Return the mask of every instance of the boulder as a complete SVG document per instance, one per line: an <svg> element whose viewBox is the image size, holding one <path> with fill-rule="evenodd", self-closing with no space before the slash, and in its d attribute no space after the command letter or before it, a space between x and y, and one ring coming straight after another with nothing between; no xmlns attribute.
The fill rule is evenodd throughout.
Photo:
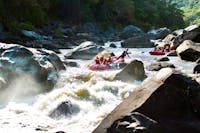
<svg viewBox="0 0 200 133"><path fill-rule="evenodd" d="M79 64L77 62L69 61L64 61L64 63L66 66L75 67L79 67Z"/></svg>
<svg viewBox="0 0 200 133"><path fill-rule="evenodd" d="M117 46L113 43L111 43L110 46L112 48L117 48Z"/></svg>
<svg viewBox="0 0 200 133"><path fill-rule="evenodd" d="M61 131L57 131L54 133L65 133L67 132Z"/></svg>
<svg viewBox="0 0 200 133"><path fill-rule="evenodd" d="M7 86L8 88L8 84L6 80L2 77L0 77L0 91L4 90Z"/></svg>
<svg viewBox="0 0 200 133"><path fill-rule="evenodd" d="M118 32L117 30L112 28L113 27L108 27L108 28L103 34L103 36L109 40L110 41L115 41L120 40L118 36L116 36Z"/></svg>
<svg viewBox="0 0 200 133"><path fill-rule="evenodd" d="M167 57L162 57L158 59L157 58L157 62L160 62L169 61L169 58Z"/></svg>
<svg viewBox="0 0 200 133"><path fill-rule="evenodd" d="M121 43L121 46L124 48L148 48L153 46L149 38L149 37L144 34L140 34L142 35L138 35L134 37L129 38L125 40L123 40L125 41Z"/></svg>
<svg viewBox="0 0 200 133"><path fill-rule="evenodd" d="M156 62L151 64L146 68L150 71L158 71L162 69L163 68L169 68L167 67L171 68L175 68L176 67L172 64L167 62Z"/></svg>
<svg viewBox="0 0 200 133"><path fill-rule="evenodd" d="M200 76L196 77L195 76L195 80L200 84Z"/></svg>
<svg viewBox="0 0 200 133"><path fill-rule="evenodd" d="M133 37L139 34L143 34L144 33L139 27L131 25L129 25L125 27L119 35L120 38L122 39L126 39L132 37Z"/></svg>
<svg viewBox="0 0 200 133"><path fill-rule="evenodd" d="M128 63L119 63L119 67L120 69L124 68L127 64Z"/></svg>
<svg viewBox="0 0 200 133"><path fill-rule="evenodd" d="M195 24L197 25L192 25L185 28L184 30L189 33L189 34L186 39L189 40L191 40L195 42L199 42L200 44L200 24Z"/></svg>
<svg viewBox="0 0 200 133"><path fill-rule="evenodd" d="M191 40L195 42L200 42L200 24L196 24L198 25L192 25L188 27L184 28L186 29L181 29L177 30L172 33L168 35L160 42L158 43L162 43L161 42L165 45L170 45L171 47L175 47L175 48L177 47L186 40Z"/></svg>
<svg viewBox="0 0 200 133"><path fill-rule="evenodd" d="M155 39L164 39L167 35L171 33L171 30L165 27L163 28L155 29L148 32L147 33L147 34L155 36Z"/></svg>
<svg viewBox="0 0 200 133"><path fill-rule="evenodd" d="M103 41L103 39L102 38L91 33L77 33L76 35L77 39L76 37L77 40L82 40L89 41L97 43L102 43Z"/></svg>
<svg viewBox="0 0 200 133"><path fill-rule="evenodd" d="M81 24L78 28L78 32L92 33L95 33L96 34L100 32L100 29L96 24L89 22L87 23L86 23L82 25Z"/></svg>
<svg viewBox="0 0 200 133"><path fill-rule="evenodd" d="M195 60L199 59L200 55L200 43L195 43L189 40L187 40L183 42L176 50L176 51L178 55L182 60L191 61L197 61Z"/></svg>
<svg viewBox="0 0 200 133"><path fill-rule="evenodd" d="M72 114L72 108L71 110L72 106L72 105L70 101L65 101L61 103L57 106L57 108L52 111L49 115L50 117L54 118L58 118L62 116L67 116Z"/></svg>
<svg viewBox="0 0 200 133"><path fill-rule="evenodd" d="M136 112L132 112L132 113L125 116L117 120L107 129L107 133L134 133L149 132L153 133L154 132L165 132L159 126L156 121L155 121L140 113Z"/></svg>
<svg viewBox="0 0 200 133"><path fill-rule="evenodd" d="M200 64L199 64L195 66L193 70L194 75L195 74L200 73Z"/></svg>
<svg viewBox="0 0 200 133"><path fill-rule="evenodd" d="M34 39L40 40L48 37L44 36L43 36L33 31L23 30L22 29L22 34L27 37L33 39Z"/></svg>
<svg viewBox="0 0 200 133"><path fill-rule="evenodd" d="M196 81L191 78L184 75L178 72L176 72L169 68L164 68L154 75L147 78L140 86L136 88L130 93L128 98L127 98L114 109L98 126L92 133L106 133L107 129L111 128L114 123L118 120L125 116L130 114L132 112L138 112L146 116L153 121L157 122L158 127L161 126L163 130L167 133L171 132L175 133L176 132L188 133L189 132L196 133L200 132L200 127L199 129L200 124L199 119L200 121L200 85ZM154 132L158 132L156 130L161 128L154 128ZM150 132L152 131L147 129L146 132ZM124 132L128 132L129 130L124 130Z"/></svg>
<svg viewBox="0 0 200 133"><path fill-rule="evenodd" d="M173 50L168 53L167 52L167 56L177 56L176 50Z"/></svg>
<svg viewBox="0 0 200 133"><path fill-rule="evenodd" d="M105 49L101 46L99 46L93 42L87 41L80 44L80 45L76 47L70 52L65 55L65 58L74 59L79 59L88 60L92 59L95 55L103 51Z"/></svg>
<svg viewBox="0 0 200 133"><path fill-rule="evenodd" d="M37 83L41 85L41 86L44 90L48 90L52 89L56 81L58 76L58 72L65 69L64 65L58 56L52 51L47 50L43 49L38 50L33 48L29 48L15 44L8 44L0 43L0 56L1 54L0 61L0 65L1 63L0 70L0 75L7 81L11 84L16 78L23 77L24 75L28 75L34 79Z"/></svg>
<svg viewBox="0 0 200 133"><path fill-rule="evenodd" d="M145 78L145 74L144 67L142 62L137 60L134 60L132 61L128 64L118 73L117 73L113 79L114 80L120 80L126 82L134 82L136 80L141 80Z"/></svg>
<svg viewBox="0 0 200 133"><path fill-rule="evenodd" d="M196 61L196 63L200 64L200 59L199 57Z"/></svg>

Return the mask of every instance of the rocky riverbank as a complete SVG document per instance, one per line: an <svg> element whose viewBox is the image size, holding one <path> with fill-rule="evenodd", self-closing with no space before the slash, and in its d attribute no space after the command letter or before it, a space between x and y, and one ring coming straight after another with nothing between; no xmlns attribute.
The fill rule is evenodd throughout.
<svg viewBox="0 0 200 133"><path fill-rule="evenodd" d="M148 62L149 66L138 60L133 59L114 75L108 75L104 77L101 74L91 73L82 74L81 69L79 74L68 71L66 76L70 75L71 77L65 79L66 84L72 88L75 86L86 85L88 88L95 87L97 92L99 91L98 84L99 80L105 82L105 86L101 87L102 91L110 89L106 83L111 84L120 81L124 83L132 83L139 79L141 81L148 78L138 87L118 106L106 117L94 131L95 133L104 132L137 132L141 131L154 132L199 132L199 112L200 108L199 101L199 74L200 43L199 39L200 33L200 25L194 25L181 30L172 32L165 28L156 30L146 33L137 27L133 26L126 26L122 31L111 30L108 32L100 30L93 24L89 23L79 28L75 29L63 26L60 30L62 34L56 35L52 32L38 31L23 31L23 35L16 39L16 40L1 38L4 43L0 43L0 74L1 98L4 99L4 94L8 94L11 89L16 87L15 95L27 95L26 88L33 89L27 91L30 94L38 94L41 92L48 92L54 88L59 78L59 73L64 70L69 66L69 59L79 60L84 61L93 59L93 57L106 49L103 45L106 41L111 41L124 40L120 45L124 48L129 48L164 47L169 45L176 47L175 53L184 61L196 62L196 66L192 73L185 73L181 72L170 62L171 57L164 56L163 58L153 60L156 62ZM92 102L99 106L105 103L107 99L103 97L103 100L96 95L93 91L81 86L79 92L72 89L60 89L65 93L58 93L54 94L54 90L46 99L48 100L43 100L39 106L43 110L48 110L48 116L53 118L61 115L72 116L74 105L77 114L83 107L79 104L83 99L88 101L93 100ZM61 48L73 48L61 59L57 54ZM118 84L117 87L111 88L109 96L115 97L115 95L123 95L123 99L125 94L115 94L121 92L114 89L119 89ZM51 103L45 103L49 100L56 101L56 105L50 109ZM79 71L78 65L78 61L71 64L76 67L74 70ZM144 71L152 71L156 75L150 76ZM15 42L20 44L6 44ZM151 39L160 39L152 42ZM16 93L20 89L22 93ZM62 100L59 101L60 95ZM142 52L137 54L143 54Z"/></svg>

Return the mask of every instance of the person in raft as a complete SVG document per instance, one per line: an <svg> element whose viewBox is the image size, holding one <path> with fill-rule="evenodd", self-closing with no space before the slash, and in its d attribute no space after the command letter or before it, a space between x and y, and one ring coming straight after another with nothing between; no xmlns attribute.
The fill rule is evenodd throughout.
<svg viewBox="0 0 200 133"><path fill-rule="evenodd" d="M124 51L123 52L117 59L121 59L120 58L124 59L127 54L129 57L130 52L129 54L128 49L127 49Z"/></svg>
<svg viewBox="0 0 200 133"><path fill-rule="evenodd" d="M111 57L107 58L109 59L103 57L103 56L99 58L100 57L96 56L95 61L96 64L102 64L106 65L110 63L111 63Z"/></svg>
<svg viewBox="0 0 200 133"><path fill-rule="evenodd" d="M96 56L95 61L96 64L100 64L100 60L98 56Z"/></svg>

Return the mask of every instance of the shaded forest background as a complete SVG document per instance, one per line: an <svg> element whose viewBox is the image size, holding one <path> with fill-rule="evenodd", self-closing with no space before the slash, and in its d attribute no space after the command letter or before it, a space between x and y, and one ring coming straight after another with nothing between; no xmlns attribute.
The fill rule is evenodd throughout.
<svg viewBox="0 0 200 133"><path fill-rule="evenodd" d="M97 24L104 28L108 27L119 28L131 24L140 27L145 30L149 30L153 27L167 27L172 29L181 28L192 23L192 24L200 22L200 4L199 0L134 0L0 0L0 24L2 24L5 30L12 32L16 32L22 29L31 30L38 28L42 28L48 25L49 22L55 20L64 21L72 25L81 24L88 22L92 22Z"/></svg>

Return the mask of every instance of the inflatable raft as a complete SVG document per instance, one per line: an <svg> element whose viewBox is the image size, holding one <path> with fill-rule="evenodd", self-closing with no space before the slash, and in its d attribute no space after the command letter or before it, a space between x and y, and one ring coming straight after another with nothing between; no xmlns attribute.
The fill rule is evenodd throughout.
<svg viewBox="0 0 200 133"><path fill-rule="evenodd" d="M165 55L165 52L161 50L152 50L154 51L150 51L149 54L154 55Z"/></svg>

